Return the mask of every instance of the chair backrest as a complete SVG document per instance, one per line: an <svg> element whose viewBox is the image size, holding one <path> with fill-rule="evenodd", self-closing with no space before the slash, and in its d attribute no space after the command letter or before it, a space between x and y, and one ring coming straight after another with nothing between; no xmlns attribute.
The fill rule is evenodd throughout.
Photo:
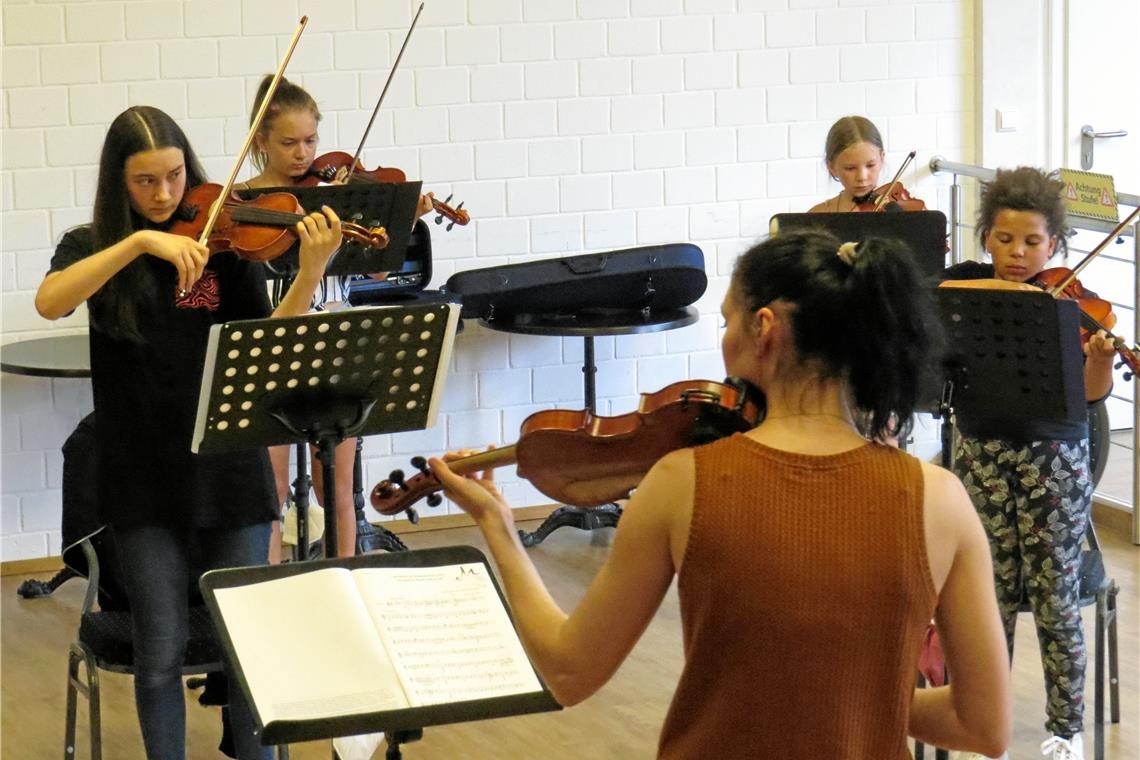
<svg viewBox="0 0 1140 760"><path fill-rule="evenodd" d="M126 610L128 605L112 531L104 527L99 520L96 490L96 451L95 412L82 419L63 445L62 512L61 528L64 564L79 575L97 582L99 606L105 610ZM94 551L97 567L92 567L82 547L86 541Z"/></svg>

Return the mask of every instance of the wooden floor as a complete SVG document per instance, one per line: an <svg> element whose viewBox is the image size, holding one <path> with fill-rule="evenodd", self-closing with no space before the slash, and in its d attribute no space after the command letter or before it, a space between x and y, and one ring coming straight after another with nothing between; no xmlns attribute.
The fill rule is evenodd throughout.
<svg viewBox="0 0 1140 760"><path fill-rule="evenodd" d="M656 738L681 667L681 639L677 598L672 591L646 634L612 682L584 704L561 712L425 730L425 740L405 746L405 757L413 758L540 758L550 760L577 758L650 758L655 754ZM0 752L11 760L62 758L67 645L75 633L84 585L79 579L68 582L50 599L22 600L14 592L24 577L5 577L0 585L2 696L0 703ZM1123 722L1107 728L1107 757L1122 760L1140 758L1138 698L1140 678L1140 627L1137 616L1140 581L1140 549L1131 545L1124 535L1100 531L1110 571L1121 585L1120 642ZM564 528L530 552L555 597L566 607L575 604L607 554L606 528L595 536ZM1044 694L1035 638L1027 615L1019 626L1014 670L1016 731L1010 755L1015 760L1040 757ZM143 757L129 677L103 673L103 756L109 760L130 760ZM218 729L217 709L199 707L190 695L188 711L190 758L215 758ZM412 548L460 544L482 545L474 529L462 528L403 536ZM328 760L328 744L312 743L291 748L294 760ZM81 718L78 758L87 759L86 720ZM279 644L283 655L299 646L282 630ZM1087 701L1091 720L1092 672L1090 659ZM1091 726L1086 729L1087 757L1091 759ZM1086 611L1086 630L1092 632L1092 611ZM313 614L317 610L298 610L298 614Z"/></svg>

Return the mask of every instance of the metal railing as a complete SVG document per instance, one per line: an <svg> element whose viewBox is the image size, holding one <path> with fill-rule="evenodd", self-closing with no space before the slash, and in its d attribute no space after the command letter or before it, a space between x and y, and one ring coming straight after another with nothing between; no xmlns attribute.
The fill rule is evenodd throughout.
<svg viewBox="0 0 1140 760"><path fill-rule="evenodd" d="M950 187L950 245L952 261L959 264L962 260L963 229L972 226L962 223L962 186L959 182L959 177L968 177L984 181L994 180L997 170L949 161L937 155L928 163L933 174L948 173L953 174L953 182ZM1131 381L1132 398L1117 394L1113 396L1132 404L1132 495L1131 504L1097 491L1097 497L1100 501L1132 510L1131 535L1133 544L1140 545L1140 461L1140 405L1140 376ZM1133 297L1133 334L1140 337L1140 220L1122 233L1133 237L1134 292ZM1068 223L1074 228L1105 233L1111 232L1115 226L1110 222L1069 216ZM1117 192L1117 200L1120 205L1135 207L1140 205L1140 195Z"/></svg>

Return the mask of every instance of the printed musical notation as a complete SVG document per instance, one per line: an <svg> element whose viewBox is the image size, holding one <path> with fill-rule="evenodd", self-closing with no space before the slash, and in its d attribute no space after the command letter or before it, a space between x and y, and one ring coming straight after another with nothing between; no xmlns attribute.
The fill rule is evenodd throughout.
<svg viewBox="0 0 1140 760"><path fill-rule="evenodd" d="M216 591L216 599L237 664L250 689L257 718L263 727L274 721L303 721L540 692L542 688L484 564L457 564L423 568L394 567L330 568ZM337 643L308 649L306 657L282 662L278 652L263 645L286 629L298 640ZM319 614L297 616L298 609L320 610Z"/></svg>
<svg viewBox="0 0 1140 760"><path fill-rule="evenodd" d="M434 568L385 568L383 584L367 577L372 570L357 571L359 589L413 704L434 704L540 691L540 686L500 600L482 564L471 564Z"/></svg>

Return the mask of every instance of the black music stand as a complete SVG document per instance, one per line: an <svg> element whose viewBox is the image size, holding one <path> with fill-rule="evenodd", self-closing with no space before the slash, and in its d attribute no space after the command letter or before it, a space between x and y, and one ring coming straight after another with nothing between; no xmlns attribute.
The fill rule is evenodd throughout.
<svg viewBox="0 0 1140 760"><path fill-rule="evenodd" d="M910 249L921 272L926 276L935 277L946 267L947 245L947 219L941 211L900 212L873 213L783 213L774 215L770 220L771 232L776 235L780 231L808 229L824 229L842 240L860 242L868 237L886 238L900 241Z"/></svg>
<svg viewBox="0 0 1140 760"><path fill-rule="evenodd" d="M389 745L386 757L400 758L399 744L422 738L423 727L558 710L562 709L530 665L513 629L510 636L524 662L519 665L533 677L533 687L515 691L490 682L474 691L502 692L496 696L471 697L471 687L460 687L461 696L405 707L379 707L357 692L321 704L316 710L309 701L299 710L284 711L267 722L255 695L279 697L265 679L265 632L279 630L280 622L273 616L286 617L283 599L293 599L300 586L289 585L284 595L272 591L275 583L318 578L316 574L334 571L362 572L361 585L376 587L395 579L367 577L369 571L401 568L423 570L425 576L443 570L489 584L491 601L479 594L444 583L436 595L415 598L426 606L392 622L407 634L413 626L426 629L409 634L411 638L454 635L459 643L442 642L440 654L456 659L487 657L487 650L503 654L503 635L485 625L491 608L513 628L510 610L485 555L471 546L450 546L397 553L210 571L198 581L232 670L248 701L263 745L283 744L384 731ZM274 677L289 683L309 683L330 661L319 652L309 661L287 659L273 664ZM437 630L442 616L455 616L454 606L458 597L463 597L462 619L447 631ZM342 597L328 596L329 613L335 618L345 607ZM242 618L241 611L246 603L262 605L255 621ZM400 658L400 645L393 640L383 646L393 662ZM371 623L382 626L385 610L377 603ZM241 592L240 601L226 603L227 592ZM424 672L422 681L432 681L440 676ZM364 675L379 682L383 674L378 672ZM417 594L414 584L402 594ZM398 604L398 597L387 603Z"/></svg>
<svg viewBox="0 0 1140 760"><path fill-rule="evenodd" d="M1057 300L1043 292L957 288L938 288L936 293L947 344L940 370L931 368L924 397L931 400L932 414L941 418L941 465L951 469L955 419L957 414L1015 424L1031 419L1059 423L1081 422L1087 419L1079 329L1079 312L1075 300ZM916 741L915 758L924 758L924 746ZM946 750L935 749L936 760L948 757Z"/></svg>
<svg viewBox="0 0 1140 760"><path fill-rule="evenodd" d="M296 196L302 208L312 210L328 204L342 220L355 222L366 227L383 226L389 234L389 244L381 251L347 240L327 266L326 275L339 277L380 272L402 272L408 268L407 253L427 236L426 229L418 236L411 233L421 187L421 182L389 183L362 182L349 185L323 185L312 187L278 187L247 189L238 193L244 198L253 198L267 193L287 192ZM298 533L294 559L309 559L308 514L309 494L312 483L308 470L306 445L299 442L296 446L297 474L291 485L298 518ZM407 548L395 533L368 523L365 516L363 495L354 488L354 509L357 528L357 553L363 553L375 549L402 551ZM266 265L268 275L286 284L292 280L298 269L298 245L294 245L281 256ZM359 478L362 465L358 445L354 468L354 481ZM430 237L426 253L430 259Z"/></svg>
<svg viewBox="0 0 1140 760"><path fill-rule="evenodd" d="M1055 299L1046 293L962 288L937 288L937 296L948 349L942 361L941 392L936 415L942 418L942 465L950 469L954 418L957 414L994 421L996 428L1004 421L1016 425L1028 419L1060 424L1086 422L1088 413L1083 380L1083 354L1080 343L1078 304L1074 301Z"/></svg>
<svg viewBox="0 0 1140 760"><path fill-rule="evenodd" d="M274 192L286 192L296 196L302 208L311 212L327 204L343 221L356 223L366 227L384 227L389 237L389 243L384 249L378 250L346 239L341 249L327 266L326 275L336 276L398 271L402 268L415 221L422 183L417 181L396 184L371 182L310 187L279 187L248 189L239 192L240 196L247 199ZM266 264L270 276L290 280L298 270L299 241L278 258Z"/></svg>
<svg viewBox="0 0 1140 760"><path fill-rule="evenodd" d="M224 323L211 328L191 449L194 453L259 447L306 441L319 447L324 476L324 499L326 505L325 557L336 557L335 446L347 437L423 429L433 424L459 317L459 306L454 304L411 304L315 313L296 317ZM306 515L298 514L299 530L306 521Z"/></svg>

